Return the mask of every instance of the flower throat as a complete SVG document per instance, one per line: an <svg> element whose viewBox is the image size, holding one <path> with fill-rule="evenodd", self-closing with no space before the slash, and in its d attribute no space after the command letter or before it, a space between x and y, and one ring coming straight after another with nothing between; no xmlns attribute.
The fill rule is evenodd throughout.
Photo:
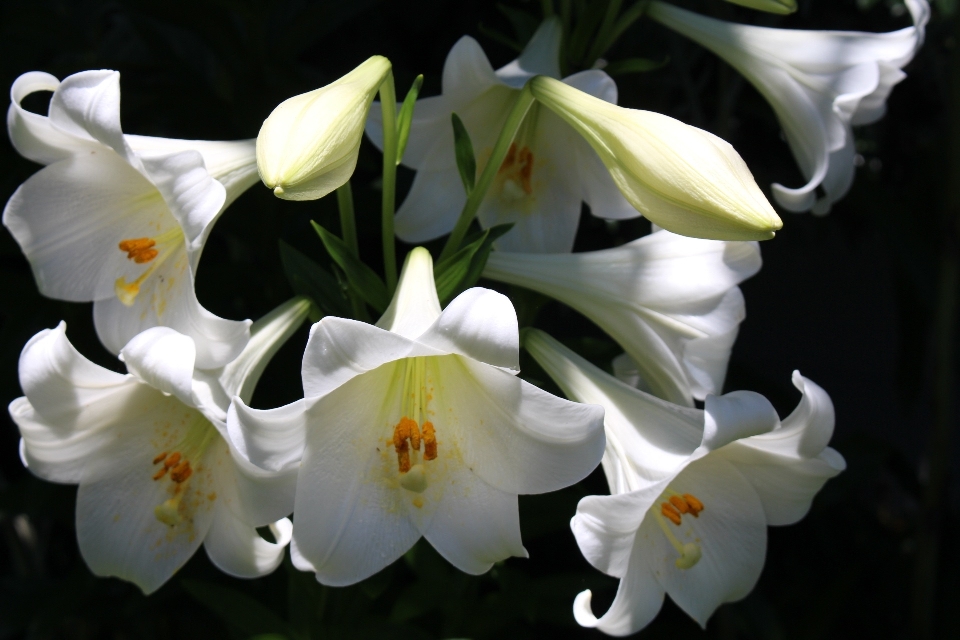
<svg viewBox="0 0 960 640"><path fill-rule="evenodd" d="M436 438L434 425L427 418L427 406L432 397L427 390L426 381L426 363L424 357L406 358L403 366L405 367L400 421L394 426L393 436L390 442L394 447L397 455L400 484L406 489L419 493L423 492L427 485L423 463L436 459L438 444Z"/></svg>

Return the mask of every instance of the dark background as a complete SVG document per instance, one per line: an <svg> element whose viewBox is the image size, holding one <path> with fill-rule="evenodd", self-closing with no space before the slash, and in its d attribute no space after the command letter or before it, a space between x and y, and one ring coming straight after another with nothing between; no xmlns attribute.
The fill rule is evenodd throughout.
<svg viewBox="0 0 960 640"><path fill-rule="evenodd" d="M833 446L846 457L849 469L820 492L807 519L792 527L770 529L766 568L756 589L744 601L719 608L705 634L717 638L791 638L906 637L917 622L911 608L918 548L930 550L929 531L939 532L946 544L933 548L936 569L920 578L937 589L918 598L935 611L934 636L958 633L948 605L959 602L956 491L923 507L930 466L927 452L939 362L956 362L932 327L938 308L938 273L955 245L950 219L950 114L960 118L960 103L948 102L956 39L948 1L937 5L924 48L893 93L885 120L855 131L862 163L850 194L825 218L784 213L784 229L763 246L764 269L743 286L749 312L733 354L726 390L745 388L764 393L785 416L800 398L789 382L795 368L830 392L838 413ZM530 560L509 559L481 578L458 573L423 542L386 571L352 588L324 588L286 563L271 576L250 583L221 575L201 552L149 599L129 583L91 576L78 554L73 527L75 488L33 479L17 458L17 429L5 414L0 420L0 638L244 638L272 632L291 638L541 638L601 636L577 626L570 611L575 594L593 588L598 612L611 601L617 582L593 570L580 556L567 524L581 495L606 491L599 471L576 487L545 496L521 497L521 522ZM33 69L63 77L83 69L110 68L122 71L122 118L125 132L178 138L229 139L254 137L273 106L290 96L327 84L375 53L391 58L401 98L417 73L425 74L423 95L437 95L445 53L463 33L478 38L496 68L516 56L508 42L524 41L541 16L539 2L411 1L185 0L111 2L104 0L4 0L0 7L0 87ZM802 181L770 108L755 91L709 53L647 21L633 26L606 57L611 60L639 56L670 60L662 70L616 77L623 105L663 112L723 136L737 147L766 191L773 180L797 187ZM257 318L292 295L277 253L279 237L321 262L325 254L308 221L339 229L334 197L304 204L279 201L258 184L231 206L214 230L202 259L197 286L202 305L225 318ZM19 351L32 334L66 319L73 344L92 360L119 371L121 367L95 340L90 307L42 298L15 241L0 230L0 404L21 395L15 370ZM890 31L910 21L884 0L800 0L800 12L782 19L706 0L681 4L744 22L794 27ZM365 141L354 182L362 257L379 270L379 154ZM618 350L591 323L557 303L547 303L534 322L604 366ZM307 331L304 327L277 356L260 383L253 406L274 407L300 397L299 361ZM576 250L613 246L646 232L642 220L610 225L584 214ZM0 202L39 168L0 141ZM669 602L643 637L702 637L700 628ZM30 97L24 106L44 114L49 94ZM955 461L956 441L933 456ZM527 358L524 373L539 381L544 377ZM401 169L400 199L412 175Z"/></svg>

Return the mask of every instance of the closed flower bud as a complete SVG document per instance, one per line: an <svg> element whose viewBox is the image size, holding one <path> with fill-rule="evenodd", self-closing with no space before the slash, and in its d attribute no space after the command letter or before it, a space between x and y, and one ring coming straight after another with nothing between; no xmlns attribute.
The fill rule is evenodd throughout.
<svg viewBox="0 0 960 640"><path fill-rule="evenodd" d="M622 108L591 96L548 77L539 76L530 81L533 95L577 130L598 154L626 199L652 222L675 233L693 237L724 240L769 240L783 224L758 187L747 166L729 143L709 133L658 113Z"/></svg>
<svg viewBox="0 0 960 640"><path fill-rule="evenodd" d="M390 61L381 56L373 56L345 76L326 86L288 99L275 108L262 126L257 139L257 161L261 180L280 198L291 200L312 200L320 198L346 183L354 171L367 114L375 94L391 69Z"/></svg>
<svg viewBox="0 0 960 640"><path fill-rule="evenodd" d="M730 3L765 12L784 15L791 14L797 11L797 5L796 0L726 0Z"/></svg>

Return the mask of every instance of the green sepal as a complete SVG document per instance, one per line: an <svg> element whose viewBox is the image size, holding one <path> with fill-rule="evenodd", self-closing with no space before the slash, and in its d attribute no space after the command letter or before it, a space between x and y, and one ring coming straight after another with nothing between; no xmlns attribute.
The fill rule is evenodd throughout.
<svg viewBox="0 0 960 640"><path fill-rule="evenodd" d="M466 238L464 246L450 257L436 264L434 268L434 276L438 294L441 304L445 304L457 294L474 285L480 278L495 240L507 233L515 224L509 223L495 226Z"/></svg>
<svg viewBox="0 0 960 640"><path fill-rule="evenodd" d="M334 262L344 271L351 289L379 313L383 313L389 304L390 296L384 283L377 274L352 253L344 242L334 234L328 231L312 220L311 223Z"/></svg>
<svg viewBox="0 0 960 640"><path fill-rule="evenodd" d="M665 56L663 60L655 60L647 58L629 58L615 61L608 64L603 70L610 76L617 76L634 73L643 73L657 70L667 65L670 60L669 56Z"/></svg>
<svg viewBox="0 0 960 640"><path fill-rule="evenodd" d="M324 315L331 315L341 317L350 317L350 309L342 289L332 275L320 265L284 241L278 240L279 249L282 266L287 279L295 293L309 298L313 303L309 316L311 322L317 322Z"/></svg>
<svg viewBox="0 0 960 640"><path fill-rule="evenodd" d="M398 144L396 164L399 165L402 161L409 138L415 103L418 97L423 81L423 75L419 74L415 79L403 102L398 114L397 126L398 134Z"/></svg>
<svg viewBox="0 0 960 640"><path fill-rule="evenodd" d="M471 138L462 121L456 113L451 113L451 118L454 134L456 162L467 196L474 190L476 179L476 161Z"/></svg>

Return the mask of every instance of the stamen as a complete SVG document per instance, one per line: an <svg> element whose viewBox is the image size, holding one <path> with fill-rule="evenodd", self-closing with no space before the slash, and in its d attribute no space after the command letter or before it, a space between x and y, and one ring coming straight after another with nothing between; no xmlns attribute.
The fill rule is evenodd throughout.
<svg viewBox="0 0 960 640"><path fill-rule="evenodd" d="M689 504L682 498L678 496L670 496L669 501L676 509L680 514L684 514L689 512L691 510Z"/></svg>
<svg viewBox="0 0 960 640"><path fill-rule="evenodd" d="M165 476L167 472L167 468L165 467L161 467L159 471L157 471L152 477L154 481L159 480Z"/></svg>
<svg viewBox="0 0 960 640"><path fill-rule="evenodd" d="M534 157L531 149L527 146L518 147L514 141L510 147L497 174L504 177L502 188L507 196L514 198L519 198L532 193L532 173L534 162Z"/></svg>
<svg viewBox="0 0 960 640"><path fill-rule="evenodd" d="M122 276L115 281L115 294L124 306L132 306L144 281L151 275L174 253L173 248L183 239L183 232L179 226L174 228L154 238L138 238L121 240L118 244L120 250L127 253L127 258L138 264L152 263L135 281L129 282Z"/></svg>
<svg viewBox="0 0 960 640"><path fill-rule="evenodd" d="M691 513L693 516L698 517L700 512L704 511L704 506L702 502L698 500L695 496L687 493L682 496L684 500L688 505Z"/></svg>
<svg viewBox="0 0 960 640"><path fill-rule="evenodd" d="M423 423L424 460L434 460L437 456L437 444L434 427L432 423L428 421Z"/></svg>
<svg viewBox="0 0 960 640"><path fill-rule="evenodd" d="M128 253L128 258L138 264L148 263L158 255L158 250L151 248L156 245L156 240L149 238L139 238L137 239L130 239L121 241L118 246L120 250Z"/></svg>
<svg viewBox="0 0 960 640"><path fill-rule="evenodd" d="M181 455L180 452L175 452L164 460L164 467L168 469L178 464L181 459Z"/></svg>
<svg viewBox="0 0 960 640"><path fill-rule="evenodd" d="M168 453L165 451L161 453L155 458L154 457L152 464L156 465L157 464L161 462L167 457Z"/></svg>
<svg viewBox="0 0 960 640"><path fill-rule="evenodd" d="M192 474L192 470L188 460L185 460L171 470L170 475L172 481L178 484L182 483L188 479Z"/></svg>
<svg viewBox="0 0 960 640"><path fill-rule="evenodd" d="M675 525L679 526L681 523L681 513L668 502L661 503L661 514L671 520Z"/></svg>

